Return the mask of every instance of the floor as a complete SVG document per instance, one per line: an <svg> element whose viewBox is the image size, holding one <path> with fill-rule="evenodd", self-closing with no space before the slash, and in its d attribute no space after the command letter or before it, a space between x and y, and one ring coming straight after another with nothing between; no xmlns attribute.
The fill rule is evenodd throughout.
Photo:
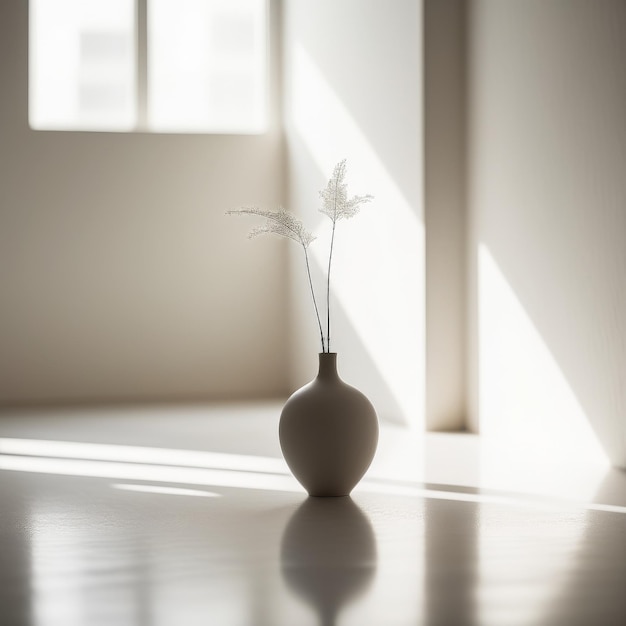
<svg viewBox="0 0 626 626"><path fill-rule="evenodd" d="M279 405L268 403L243 405L130 407L44 411L5 411L0 414L0 622L1 626L312 625L470 625L623 626L626 622L626 474L603 467L567 466L537 468L531 456L494 456L478 437L460 434L421 436L398 426L384 426L375 463L351 498L309 499L283 464L276 436Z"/></svg>

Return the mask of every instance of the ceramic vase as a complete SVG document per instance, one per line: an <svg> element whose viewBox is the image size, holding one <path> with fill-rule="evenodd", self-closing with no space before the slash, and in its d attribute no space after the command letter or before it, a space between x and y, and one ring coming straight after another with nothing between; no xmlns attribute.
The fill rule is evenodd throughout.
<svg viewBox="0 0 626 626"><path fill-rule="evenodd" d="M337 353L320 353L319 358L319 371L315 379L291 395L281 413L279 428L280 445L285 459L291 471L311 496L347 496L364 475L374 456L378 441L378 422L375 409L363 393L342 381L337 372Z"/></svg>

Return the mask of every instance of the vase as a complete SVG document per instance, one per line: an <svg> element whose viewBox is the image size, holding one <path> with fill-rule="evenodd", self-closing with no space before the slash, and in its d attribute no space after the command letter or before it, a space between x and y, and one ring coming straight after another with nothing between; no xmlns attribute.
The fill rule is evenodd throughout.
<svg viewBox="0 0 626 626"><path fill-rule="evenodd" d="M363 393L343 381L337 373L337 353L319 353L319 372L315 379L292 394L282 410L279 426L279 440L284 457L293 474L311 496L347 496L361 479L370 465L375 453L378 441L378 422L375 409Z"/></svg>

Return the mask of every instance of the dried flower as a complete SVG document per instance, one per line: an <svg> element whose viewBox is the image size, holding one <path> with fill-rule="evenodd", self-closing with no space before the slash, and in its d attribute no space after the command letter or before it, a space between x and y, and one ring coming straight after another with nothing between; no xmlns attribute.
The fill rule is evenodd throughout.
<svg viewBox="0 0 626 626"><path fill-rule="evenodd" d="M315 238L303 225L299 219L282 207L275 211L269 210L265 210L253 207L227 211L228 215L240 215L244 214L264 217L266 221L263 225L253 228L249 235L249 239L264 234L274 234L291 239L299 243L306 249Z"/></svg>
<svg viewBox="0 0 626 626"><path fill-rule="evenodd" d="M323 202L322 206L319 210L330 218L334 224L341 219L347 219L352 217L358 213L360 205L369 202L374 198L371 195L347 197L347 186L344 182L346 171L346 160L344 159L335 166L332 176L325 189L319 192L319 194Z"/></svg>
<svg viewBox="0 0 626 626"><path fill-rule="evenodd" d="M316 239L304 226L299 219L282 207L275 211L260 209L255 207L226 211L230 215L250 215L262 217L266 220L261 226L253 228L249 234L249 239L264 234L274 234L291 239L302 246L304 253L309 284L318 324L323 352L330 352L330 280L336 224L338 220L351 218L358 213L361 204L369 202L374 198L370 195L356 196L348 199L347 186L344 181L346 172L346 160L344 159L335 166L332 176L325 189L319 192L322 202L322 206L319 210L330 218L333 224L328 263L326 296L327 306L327 321L326 336L323 331L316 298L311 276L307 248Z"/></svg>
<svg viewBox="0 0 626 626"><path fill-rule="evenodd" d="M344 159L335 166L332 176L325 189L318 192L323 202L320 211L331 219L333 225L331 239L327 275L326 301L327 305L327 321L326 344L329 352L331 339L330 308L330 283L336 224L340 219L349 219L358 213L360 205L369 202L374 198L370 195L355 196L348 200L347 185L344 181L346 172L346 160Z"/></svg>

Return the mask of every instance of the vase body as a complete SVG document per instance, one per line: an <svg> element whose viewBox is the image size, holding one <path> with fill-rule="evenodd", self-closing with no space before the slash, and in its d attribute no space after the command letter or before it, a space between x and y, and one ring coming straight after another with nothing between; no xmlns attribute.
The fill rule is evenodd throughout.
<svg viewBox="0 0 626 626"><path fill-rule="evenodd" d="M366 472L374 456L378 441L378 420L373 406L363 393L342 381L337 372L336 353L320 353L319 358L319 372L315 379L291 395L282 410L279 427L280 444L286 462L294 475L311 496L347 496Z"/></svg>

